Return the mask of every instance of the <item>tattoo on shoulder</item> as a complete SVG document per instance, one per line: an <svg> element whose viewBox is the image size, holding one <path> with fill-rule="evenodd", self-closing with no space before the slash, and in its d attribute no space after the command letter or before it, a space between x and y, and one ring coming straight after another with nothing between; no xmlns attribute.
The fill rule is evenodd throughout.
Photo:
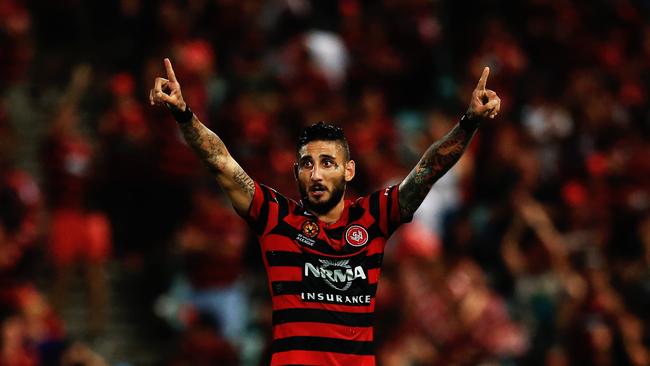
<svg viewBox="0 0 650 366"><path fill-rule="evenodd" d="M234 181L252 197L255 191L255 184L254 182L243 169L239 167L234 173L233 177Z"/></svg>

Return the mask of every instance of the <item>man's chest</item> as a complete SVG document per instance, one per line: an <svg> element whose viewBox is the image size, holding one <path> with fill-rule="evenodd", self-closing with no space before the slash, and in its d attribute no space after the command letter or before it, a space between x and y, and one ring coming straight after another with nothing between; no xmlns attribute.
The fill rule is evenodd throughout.
<svg viewBox="0 0 650 366"><path fill-rule="evenodd" d="M355 306L368 306L375 296L385 241L380 235L373 235L372 227L365 227L363 222L356 221L329 227L308 217L288 220L262 239L262 244L265 255L271 285L274 295L297 295L302 302L313 302Z"/></svg>

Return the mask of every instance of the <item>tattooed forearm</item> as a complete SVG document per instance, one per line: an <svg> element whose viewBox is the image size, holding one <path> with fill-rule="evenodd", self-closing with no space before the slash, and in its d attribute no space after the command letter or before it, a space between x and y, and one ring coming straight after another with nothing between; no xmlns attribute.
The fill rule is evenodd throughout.
<svg viewBox="0 0 650 366"><path fill-rule="evenodd" d="M448 171L459 159L473 137L475 130L469 130L456 125L449 133L440 140L431 145L415 167L401 183L399 189L399 202L402 218L410 218L425 198L434 183Z"/></svg>
<svg viewBox="0 0 650 366"><path fill-rule="evenodd" d="M179 124L185 139L189 145L214 175L218 183L230 200L235 210L241 214L247 214L254 196L255 190L255 183L246 173L233 158L228 151L223 141L213 132L200 122L198 118L194 115L191 122Z"/></svg>
<svg viewBox="0 0 650 366"><path fill-rule="evenodd" d="M208 168L212 172L216 174L221 173L228 154L227 148L221 139L198 120L195 115L190 123L179 124L185 139L190 147L196 152L202 161Z"/></svg>
<svg viewBox="0 0 650 366"><path fill-rule="evenodd" d="M235 172L233 176L234 181L246 192L252 197L255 191L255 184L254 182L243 169L239 167Z"/></svg>

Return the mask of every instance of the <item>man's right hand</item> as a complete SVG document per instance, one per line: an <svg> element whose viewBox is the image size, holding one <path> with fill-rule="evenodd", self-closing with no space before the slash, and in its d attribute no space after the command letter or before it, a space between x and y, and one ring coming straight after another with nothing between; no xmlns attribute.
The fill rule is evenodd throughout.
<svg viewBox="0 0 650 366"><path fill-rule="evenodd" d="M181 131L186 141L206 166L215 176L219 184L225 192L238 212L243 215L247 213L252 201L255 191L255 183L245 172L230 154L222 140L213 132L200 122L196 115L192 115L192 123L188 123L178 120ZM167 78L159 77L155 79L154 87L150 91L150 105L166 105L177 118L177 112L185 114L189 109L183 98L180 87L169 59L165 58L164 61Z"/></svg>
<svg viewBox="0 0 650 366"><path fill-rule="evenodd" d="M165 105L171 109L174 109L183 112L185 111L187 106L183 98L180 85L177 80L169 58L165 58L164 63L167 75L167 78L157 77L155 80L154 87L150 91L150 105Z"/></svg>

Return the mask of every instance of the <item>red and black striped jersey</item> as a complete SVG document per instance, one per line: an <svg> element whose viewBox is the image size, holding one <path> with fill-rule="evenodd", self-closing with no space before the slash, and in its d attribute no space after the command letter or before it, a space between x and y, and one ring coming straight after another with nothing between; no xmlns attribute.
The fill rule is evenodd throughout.
<svg viewBox="0 0 650 366"><path fill-rule="evenodd" d="M401 223L397 186L392 186L352 201L346 200L342 215L337 222L329 224L322 222L299 203L284 196L271 188L256 183L254 198L248 213L245 218L258 237L272 297L273 340L271 365L375 365L373 327L375 297L386 240Z"/></svg>

